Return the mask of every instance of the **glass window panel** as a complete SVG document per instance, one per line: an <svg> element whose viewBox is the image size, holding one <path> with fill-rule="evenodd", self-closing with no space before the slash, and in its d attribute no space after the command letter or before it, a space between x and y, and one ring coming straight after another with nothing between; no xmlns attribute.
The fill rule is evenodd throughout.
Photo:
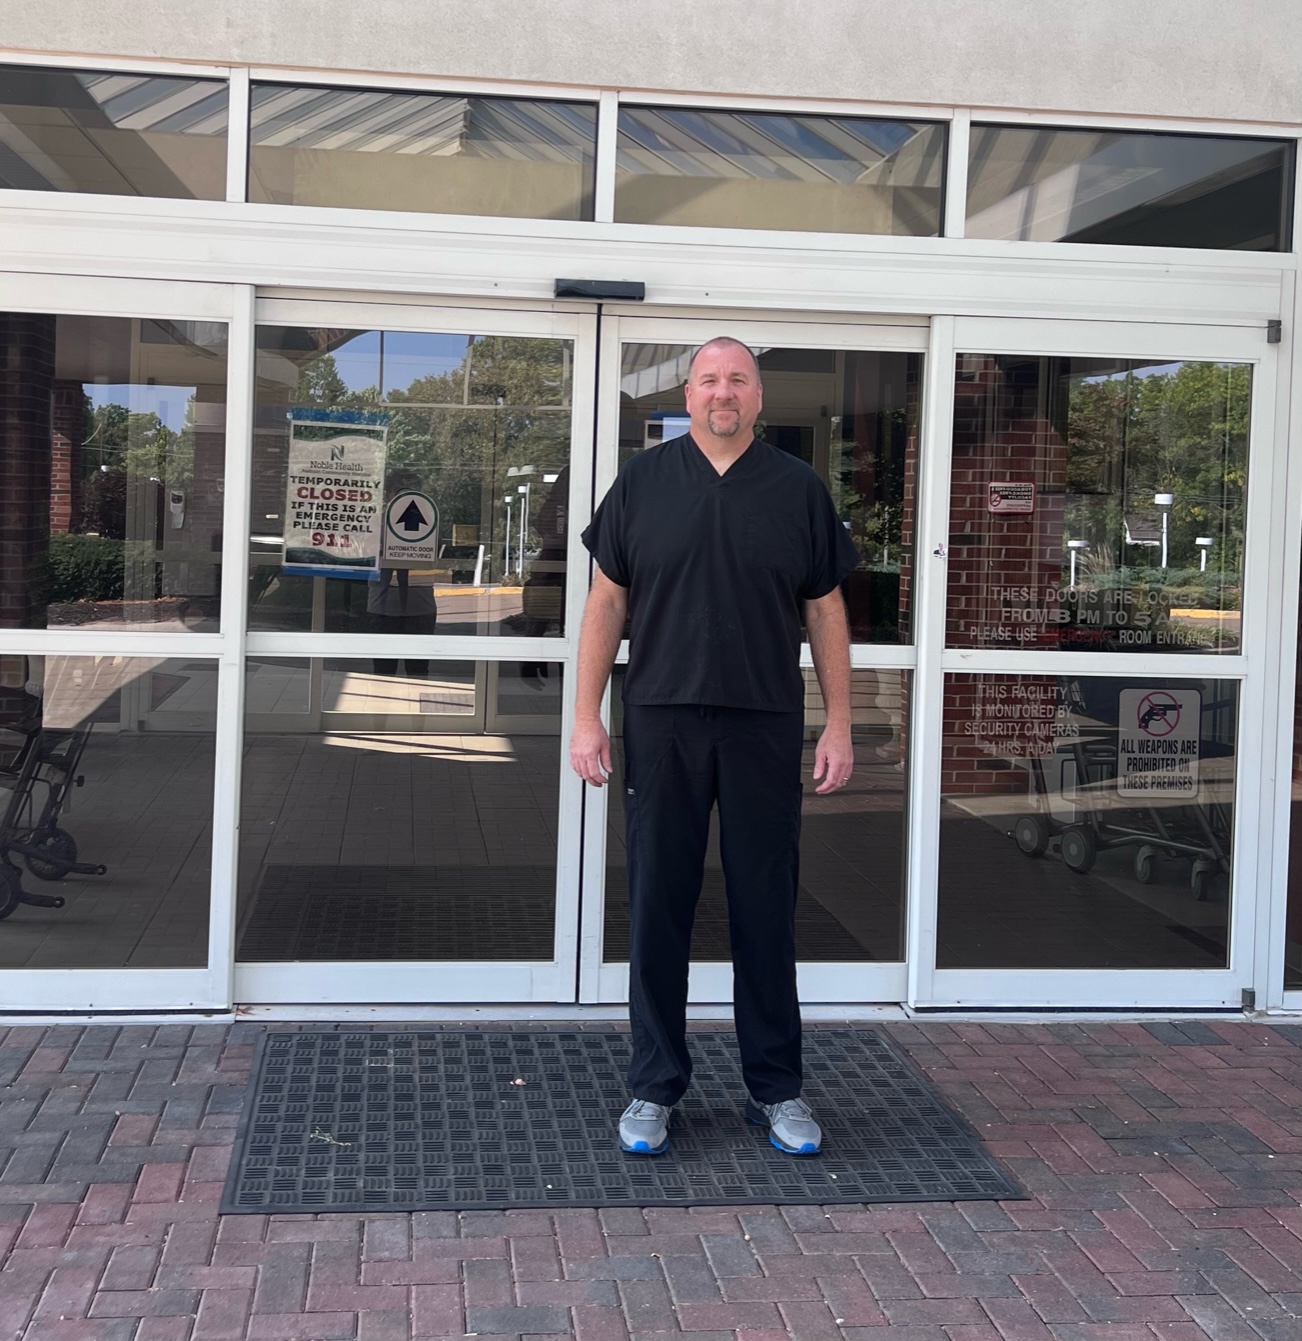
<svg viewBox="0 0 1302 1341"><path fill-rule="evenodd" d="M916 484L917 430L923 355L891 352L762 348L756 350L764 388L764 408L755 430L758 437L806 461L823 480L860 553L861 563L843 585L853 641L861 643L899 643L911 641L912 519ZM621 466L638 452L689 431L682 389L695 346L628 344L622 351L619 459Z"/></svg>
<svg viewBox="0 0 1302 1341"><path fill-rule="evenodd" d="M944 700L937 968L1224 968L1227 962L1237 743L1238 684L1234 681L956 674L947 677Z"/></svg>
<svg viewBox="0 0 1302 1341"><path fill-rule="evenodd" d="M225 81L0 65L0 188L176 198L224 199L226 182L228 95Z"/></svg>
<svg viewBox="0 0 1302 1341"><path fill-rule="evenodd" d="M1287 250L1293 152L1288 141L1140 132L973 125L970 142L966 235L979 238L1276 251Z"/></svg>
<svg viewBox="0 0 1302 1341"><path fill-rule="evenodd" d="M216 661L102 656L28 656L0 654L0 790L5 811L0 869L0 969L175 968L207 965L217 677Z"/></svg>
<svg viewBox="0 0 1302 1341"><path fill-rule="evenodd" d="M826 719L814 672L807 669L799 896L796 913L796 958L806 962L898 962L904 958L905 866L905 723L910 689L910 672L863 670L852 671L851 706L856 769L847 788L826 796L816 796L812 776L815 748ZM609 792L603 960L626 963L629 952L628 895L623 778L622 685L623 667L616 667L612 707L613 784ZM727 908L716 812L712 817L701 898L695 922L692 957L696 962L729 961Z"/></svg>
<svg viewBox="0 0 1302 1341"><path fill-rule="evenodd" d="M254 83L252 90L248 199L267 203L481 215L566 219L592 219L596 104L542 100L456 96Z"/></svg>
<svg viewBox="0 0 1302 1341"><path fill-rule="evenodd" d="M250 628L397 634L563 635L568 523L572 345L566 340L259 326L251 539Z"/></svg>
<svg viewBox="0 0 1302 1341"><path fill-rule="evenodd" d="M622 106L619 110L615 218L621 222L920 236L940 235L945 143L944 125L848 117L804 116L781 113Z"/></svg>
<svg viewBox="0 0 1302 1341"><path fill-rule="evenodd" d="M222 323L0 313L0 455L6 478L0 501L0 627L147 628L152 631L217 630L220 583L228 332Z"/></svg>
<svg viewBox="0 0 1302 1341"><path fill-rule="evenodd" d="M948 572L947 635L948 645L1111 652L1237 653L1240 649L1245 501L1251 382L1250 365L1143 360L964 354L957 361Z"/></svg>
<svg viewBox="0 0 1302 1341"><path fill-rule="evenodd" d="M532 715L502 723L489 710L490 663L456 662L397 665L378 674L371 660L261 658L250 666L241 829L237 958L242 961L545 961L553 959L561 734L561 666L546 665L550 696L539 695ZM287 708L279 718L266 711L274 689Z"/></svg>

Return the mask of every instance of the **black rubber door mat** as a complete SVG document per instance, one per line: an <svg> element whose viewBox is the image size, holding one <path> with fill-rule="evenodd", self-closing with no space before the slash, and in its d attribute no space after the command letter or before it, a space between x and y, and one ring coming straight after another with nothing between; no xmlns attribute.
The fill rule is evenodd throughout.
<svg viewBox="0 0 1302 1341"><path fill-rule="evenodd" d="M623 1155L616 1145L616 1121L626 1102L627 1034L594 1032L270 1031L261 1038L221 1207L221 1213L404 1211L442 1209L891 1202L1022 1198L1025 1194L981 1145L974 1132L878 1030L812 1028L805 1033L805 1094L825 1130L823 1150L817 1157L791 1157L771 1147L765 1130L746 1123L736 1037L731 1033L693 1033L694 1083L673 1116L670 1152L658 1157Z"/></svg>

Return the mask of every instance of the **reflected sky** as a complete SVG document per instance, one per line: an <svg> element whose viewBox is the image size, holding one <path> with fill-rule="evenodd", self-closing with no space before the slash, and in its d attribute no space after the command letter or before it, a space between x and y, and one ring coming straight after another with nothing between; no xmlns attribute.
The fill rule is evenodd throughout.
<svg viewBox="0 0 1302 1341"><path fill-rule="evenodd" d="M83 389L95 410L111 404L123 406L131 413L153 413L170 429L179 434L185 427L187 409L196 392L194 387L135 384L121 385L108 385L93 383L83 383Z"/></svg>
<svg viewBox="0 0 1302 1341"><path fill-rule="evenodd" d="M419 332L368 331L359 334L332 352L337 372L350 393L379 387L386 398L395 391L404 392L416 381L423 378L441 376L461 369L472 338L465 335Z"/></svg>

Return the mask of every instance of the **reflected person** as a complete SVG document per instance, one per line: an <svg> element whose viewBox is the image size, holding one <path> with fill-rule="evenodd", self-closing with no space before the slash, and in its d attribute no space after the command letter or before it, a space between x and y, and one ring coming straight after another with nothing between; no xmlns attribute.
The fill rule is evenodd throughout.
<svg viewBox="0 0 1302 1341"><path fill-rule="evenodd" d="M795 953L805 681L799 666L803 615L827 712L812 771L819 795L843 788L852 773L849 641L841 584L859 560L825 486L806 463L753 436L762 401L760 370L752 350L731 337L717 337L695 352L684 390L691 432L642 452L625 465L582 537L597 563L580 636L576 722L570 744L570 764L591 786L602 786L612 771L610 740L600 718L600 704L628 616L631 652L623 689L630 940L631 1102L619 1121L619 1146L628 1153L657 1154L668 1148L670 1112L690 1083L686 1012L691 933L702 883L711 812L718 805L734 975L734 1011L750 1120L767 1127L772 1144L791 1154L816 1154L823 1134L804 1099Z"/></svg>
<svg viewBox="0 0 1302 1341"><path fill-rule="evenodd" d="M381 567L377 579L367 583L366 630L382 637L403 634L429 636L435 633L438 613L432 575L412 573L408 568ZM391 474L386 481L386 502L405 490L421 490L424 483L415 471L402 471ZM426 677L429 661L422 658L405 658L402 665L407 676L415 678ZM373 668L376 675L397 676L398 659L374 658Z"/></svg>
<svg viewBox="0 0 1302 1341"><path fill-rule="evenodd" d="M539 540L539 550L522 589L524 623L523 634L527 637L544 637L551 626L562 622L565 596L569 469L568 464L560 470L539 511L535 527ZM521 680L539 690L548 676L548 664L544 662L521 662L520 667Z"/></svg>

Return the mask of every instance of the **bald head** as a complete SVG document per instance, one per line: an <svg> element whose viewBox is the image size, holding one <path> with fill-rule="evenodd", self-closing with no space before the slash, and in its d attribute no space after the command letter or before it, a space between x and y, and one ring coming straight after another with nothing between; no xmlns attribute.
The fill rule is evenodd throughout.
<svg viewBox="0 0 1302 1341"><path fill-rule="evenodd" d="M761 379L757 356L752 349L743 342L731 336L721 335L709 340L697 348L693 355L688 370L687 379L690 383L693 370L701 356L708 351L725 350L742 352L750 360L757 385Z"/></svg>
<svg viewBox="0 0 1302 1341"><path fill-rule="evenodd" d="M691 422L692 435L698 446L709 452L712 446L727 457L738 443L743 447L750 442L763 399L758 365L754 352L741 341L721 335L703 344L693 357L684 389L685 402Z"/></svg>

